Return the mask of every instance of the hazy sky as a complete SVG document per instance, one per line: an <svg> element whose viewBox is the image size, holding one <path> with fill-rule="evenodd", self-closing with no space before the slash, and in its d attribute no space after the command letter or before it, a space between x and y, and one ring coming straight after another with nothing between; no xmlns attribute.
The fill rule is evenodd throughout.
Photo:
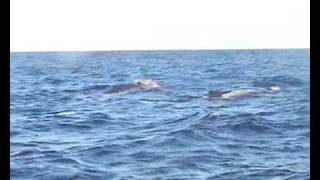
<svg viewBox="0 0 320 180"><path fill-rule="evenodd" d="M10 27L11 51L91 50L138 50L161 49L246 49L269 48L309 48L310 36L310 5L309 0L10 0Z"/></svg>

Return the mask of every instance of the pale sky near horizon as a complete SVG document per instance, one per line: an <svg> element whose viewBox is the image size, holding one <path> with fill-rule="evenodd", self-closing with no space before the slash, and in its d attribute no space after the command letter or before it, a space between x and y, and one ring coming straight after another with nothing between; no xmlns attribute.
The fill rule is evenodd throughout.
<svg viewBox="0 0 320 180"><path fill-rule="evenodd" d="M10 51L88 51L111 50L146 50L179 49L241 49L284 48L310 48L310 0L26 0L10 0Z"/></svg>

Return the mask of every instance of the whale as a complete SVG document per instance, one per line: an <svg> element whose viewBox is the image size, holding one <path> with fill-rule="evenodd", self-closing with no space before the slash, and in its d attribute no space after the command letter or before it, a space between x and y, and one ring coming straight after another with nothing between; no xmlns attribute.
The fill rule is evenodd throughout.
<svg viewBox="0 0 320 180"><path fill-rule="evenodd" d="M279 86L271 86L271 87L264 89L252 88L240 89L221 91L217 90L213 90L209 91L207 97L208 95L209 99L217 99L226 100L243 98L248 97L254 97L258 96L262 94L271 94L279 92L281 89L281 87Z"/></svg>
<svg viewBox="0 0 320 180"><path fill-rule="evenodd" d="M139 91L152 90L156 90L161 88L161 85L157 81L150 79L142 79L140 80L135 80L134 83L124 84L114 85L111 89L106 92L106 94L112 95L117 94L123 94L131 92Z"/></svg>
<svg viewBox="0 0 320 180"><path fill-rule="evenodd" d="M140 80L136 80L135 83L139 88L144 89L157 89L161 88L161 85L156 81L149 79L144 79Z"/></svg>
<svg viewBox="0 0 320 180"><path fill-rule="evenodd" d="M138 87L134 84L120 84L118 85L114 85L111 89L106 92L106 94L116 94L128 92L136 90L138 90Z"/></svg>

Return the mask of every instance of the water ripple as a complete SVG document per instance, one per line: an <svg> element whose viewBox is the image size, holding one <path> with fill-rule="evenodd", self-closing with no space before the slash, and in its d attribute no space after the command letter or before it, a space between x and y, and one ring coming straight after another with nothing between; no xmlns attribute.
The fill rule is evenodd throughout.
<svg viewBox="0 0 320 180"><path fill-rule="evenodd" d="M309 50L247 50L231 51L168 51L76 52L24 53L11 53L10 64L10 147L10 178L15 179L34 179L39 180L66 179L113 179L117 180L126 179L256 179L309 179L310 96L309 79ZM281 92L246 99L209 101L206 97L209 91L217 90L226 91L239 88L265 89L271 86L281 86ZM141 91L135 88L133 92L125 91L121 94L107 94L132 88L132 82L137 79L152 79L161 81L162 89L157 91Z"/></svg>

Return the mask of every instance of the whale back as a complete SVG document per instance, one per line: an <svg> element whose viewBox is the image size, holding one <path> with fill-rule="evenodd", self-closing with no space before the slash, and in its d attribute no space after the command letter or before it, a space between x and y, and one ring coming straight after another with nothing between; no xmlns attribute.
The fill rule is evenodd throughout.
<svg viewBox="0 0 320 180"><path fill-rule="evenodd" d="M138 87L134 84L120 84L122 85L117 85L113 86L110 90L105 93L109 94L115 94L117 93L126 92L137 88Z"/></svg>
<svg viewBox="0 0 320 180"><path fill-rule="evenodd" d="M208 96L212 98L221 98L223 94L232 92L230 91L222 91L216 90L212 90L208 92Z"/></svg>
<svg viewBox="0 0 320 180"><path fill-rule="evenodd" d="M234 90L230 92L226 93L221 96L224 99L237 98L244 97L255 96L257 95L259 91L251 89L246 89L248 90Z"/></svg>
<svg viewBox="0 0 320 180"><path fill-rule="evenodd" d="M153 89L160 88L161 86L158 82L150 79L144 79L140 80L136 80L135 82L140 88L147 89Z"/></svg>

